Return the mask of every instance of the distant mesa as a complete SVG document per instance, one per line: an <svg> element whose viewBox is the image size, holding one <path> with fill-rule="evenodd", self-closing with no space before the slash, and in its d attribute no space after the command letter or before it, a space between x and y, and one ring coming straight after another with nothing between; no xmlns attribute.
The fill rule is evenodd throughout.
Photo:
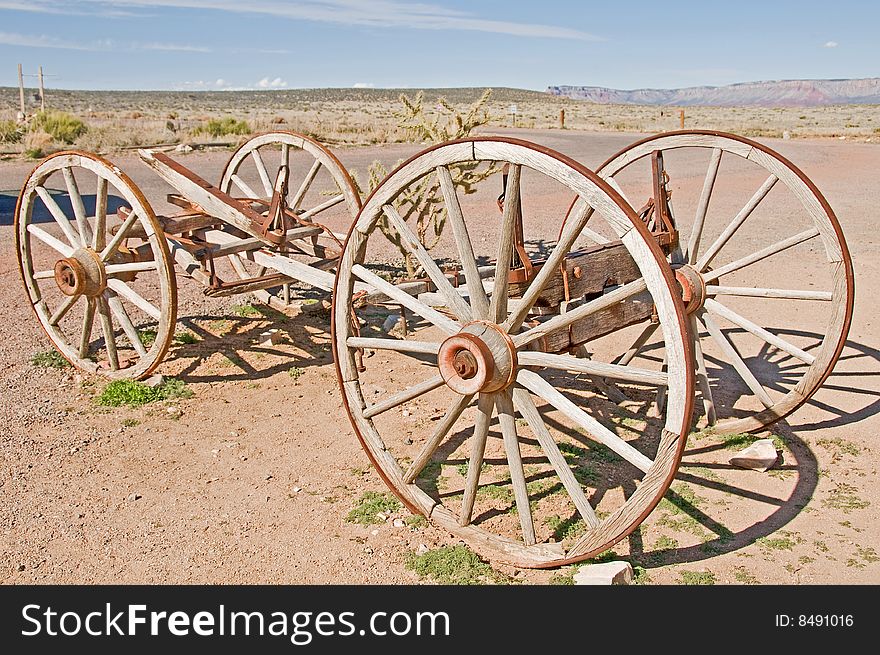
<svg viewBox="0 0 880 655"><path fill-rule="evenodd" d="M674 105L685 106L694 105L727 106L755 105L762 106L810 106L844 104L880 104L880 78L809 80L783 80L740 83L717 87L705 86L670 89L646 89L622 90L591 86L549 86L546 92L552 95L603 104Z"/></svg>

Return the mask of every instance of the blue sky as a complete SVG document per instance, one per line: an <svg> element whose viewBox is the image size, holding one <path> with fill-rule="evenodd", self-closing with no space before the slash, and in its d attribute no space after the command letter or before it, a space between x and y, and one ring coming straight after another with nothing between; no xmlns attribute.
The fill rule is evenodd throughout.
<svg viewBox="0 0 880 655"><path fill-rule="evenodd" d="M202 89L235 88L508 86L541 90L552 84L598 85L617 88L674 87L771 79L866 77L880 76L880 41L875 34L880 21L880 3L839 0L835 2L794 1L682 2L673 0L580 2L559 0L444 0L416 2L393 0L0 0L0 86L17 85L16 63L22 63L27 74L43 65L48 87L82 89Z"/></svg>

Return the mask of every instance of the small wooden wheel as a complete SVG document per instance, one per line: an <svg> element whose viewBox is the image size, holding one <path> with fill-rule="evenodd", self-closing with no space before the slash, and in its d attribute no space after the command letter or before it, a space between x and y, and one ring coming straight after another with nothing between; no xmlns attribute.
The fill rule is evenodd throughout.
<svg viewBox="0 0 880 655"><path fill-rule="evenodd" d="M678 246L669 257L686 295L703 410L707 423L723 434L758 430L793 412L814 394L830 373L845 344L853 312L854 284L852 263L840 225L826 199L804 173L779 154L757 142L730 134L705 131L684 131L657 135L640 141L612 156L597 172L622 191L636 207L651 197L652 173L649 165L654 152L662 155L680 238ZM651 339L654 328L650 323L617 363L627 363L635 356L662 357L661 349Z"/></svg>
<svg viewBox="0 0 880 655"><path fill-rule="evenodd" d="M95 155L78 152L60 152L42 161L28 177L19 197L15 217L15 231L21 276L38 320L56 349L75 367L112 378L138 379L147 376L161 361L172 341L176 317L176 282L167 244L151 207L134 183L112 164ZM100 325L100 338L93 341L96 317Z"/></svg>
<svg viewBox="0 0 880 655"><path fill-rule="evenodd" d="M690 422L693 380L684 309L672 271L631 208L598 176L559 153L520 140L475 137L430 148L399 166L368 198L348 236L338 270L334 298L333 341L338 374L345 405L359 439L386 483L412 511L425 515L490 558L528 567L547 567L581 560L601 551L631 532L660 500L676 472ZM559 272L590 215L614 228L622 242L617 251L636 265L628 283L607 285L604 272L592 299L577 306L542 308L560 287ZM669 359L667 371L608 364L627 331L612 327L590 343L590 357L539 350L544 344L619 318L618 312L629 306L654 307ZM646 388L652 394L666 386L665 421L631 421L595 392L595 381L607 378ZM404 216L413 205L412 188L433 189L442 198L447 228L429 254ZM395 240L421 271L421 280L392 283L387 280L401 254L390 242ZM555 246L547 246L565 214L565 197L574 190L589 208L571 220ZM404 335L383 332L388 309L411 312ZM482 180L474 173L489 165L505 166L502 213L496 204L501 174ZM522 267L522 245L533 250L534 266ZM535 273L527 285L522 282L526 267ZM361 368L358 351L366 351Z"/></svg>
<svg viewBox="0 0 880 655"><path fill-rule="evenodd" d="M326 229L322 235L305 241L297 241L295 247L288 250L288 254L333 260L341 247L341 241L361 206L360 196L350 175L341 162L323 145L303 135L285 131L273 131L252 137L235 151L226 165L221 176L220 189L235 197L250 199L265 212L269 210L275 186L281 172L285 172L285 205L288 211L296 215L300 225L315 224ZM266 291L257 291L252 294L262 302L285 308L289 303L290 291L289 284L283 284L276 294ZM259 269L240 254L229 255L229 261L237 275L243 279L260 274Z"/></svg>

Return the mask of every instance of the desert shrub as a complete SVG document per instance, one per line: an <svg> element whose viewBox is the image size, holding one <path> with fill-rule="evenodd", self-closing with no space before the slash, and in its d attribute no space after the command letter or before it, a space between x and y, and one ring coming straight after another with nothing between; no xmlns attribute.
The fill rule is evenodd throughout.
<svg viewBox="0 0 880 655"><path fill-rule="evenodd" d="M137 407L154 402L178 398L188 398L193 395L192 390L186 387L184 381L174 378L170 378L154 388L140 382L129 380L116 380L107 384L96 400L99 405L116 407L124 405L132 407Z"/></svg>
<svg viewBox="0 0 880 655"><path fill-rule="evenodd" d="M25 156L32 159L39 159L50 153L54 150L54 140L52 136L44 131L40 130L26 133L23 140L24 152Z"/></svg>
<svg viewBox="0 0 880 655"><path fill-rule="evenodd" d="M18 143L22 138L24 130L22 128L16 121L10 120L2 120L0 123L0 143Z"/></svg>
<svg viewBox="0 0 880 655"><path fill-rule="evenodd" d="M68 113L62 112L45 111L37 113L31 123L30 129L35 132L41 131L47 133L56 141L66 144L71 144L78 138L87 132L87 127L84 122Z"/></svg>
<svg viewBox="0 0 880 655"><path fill-rule="evenodd" d="M247 122L242 120L237 120L232 117L227 117L222 119L210 119L204 124L197 127L193 130L193 135L207 135L215 138L224 136L235 135L247 135L251 133L251 129Z"/></svg>

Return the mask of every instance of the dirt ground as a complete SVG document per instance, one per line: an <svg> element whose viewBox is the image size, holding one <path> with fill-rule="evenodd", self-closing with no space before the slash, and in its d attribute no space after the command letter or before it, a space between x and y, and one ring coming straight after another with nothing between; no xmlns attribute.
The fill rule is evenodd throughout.
<svg viewBox="0 0 880 655"><path fill-rule="evenodd" d="M33 164L9 160L0 164L0 376L3 426L0 430L0 580L7 583L417 583L420 577L404 565L410 550L456 544L454 537L432 526L394 527L393 518L406 518L405 509L380 525L361 526L344 520L364 491L386 491L357 441L342 407L330 350L328 316L300 315L285 319L240 311L241 299L206 299L195 282L179 277L179 327L199 335L199 343L175 345L159 372L180 376L195 393L192 398L134 409L96 407L93 397L102 384L66 369L38 368L29 359L49 346L29 309L19 279L12 228L14 198ZM642 566L650 583L792 584L880 582L880 487L878 480L879 327L870 300L879 288L878 235L870 210L880 193L878 145L834 140L766 141L800 166L826 195L842 224L854 261L857 293L853 325L841 360L822 391L774 430L786 440L785 463L769 474L735 469L726 464L732 452L711 437L689 443L678 481L695 494L697 511L671 535L659 509L614 551ZM508 129L505 133L532 140L593 166L640 135ZM400 144L334 150L347 167L362 171L376 158L389 165L421 148ZM161 197L165 190L133 154L112 158L139 184L148 198ZM207 179L217 179L228 152L179 155L181 161ZM544 585L555 573L496 566L512 580ZM274 348L258 347L259 334L274 326L286 337Z"/></svg>

